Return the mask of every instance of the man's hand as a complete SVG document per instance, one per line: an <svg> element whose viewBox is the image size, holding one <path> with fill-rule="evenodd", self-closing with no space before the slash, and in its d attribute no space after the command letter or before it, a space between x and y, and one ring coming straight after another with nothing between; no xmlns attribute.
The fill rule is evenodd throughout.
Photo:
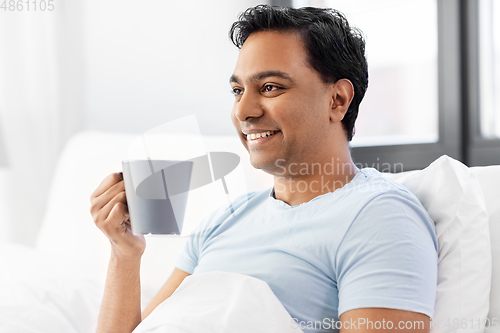
<svg viewBox="0 0 500 333"><path fill-rule="evenodd" d="M106 236L111 241L113 255L119 256L123 258L140 258L144 252L146 244L144 236L140 235L134 235L131 230L129 215L124 185L123 177L121 173L113 173L106 177L92 194L90 199L91 203L91 207L90 211L96 225Z"/></svg>

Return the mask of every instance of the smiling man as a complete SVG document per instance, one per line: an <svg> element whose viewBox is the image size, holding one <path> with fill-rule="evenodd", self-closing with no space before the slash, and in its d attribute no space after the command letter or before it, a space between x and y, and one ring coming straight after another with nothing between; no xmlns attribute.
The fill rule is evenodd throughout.
<svg viewBox="0 0 500 333"><path fill-rule="evenodd" d="M142 314L143 319L159 304L171 295L187 275L213 271L233 272L253 276L266 282L293 318L290 324L307 332L383 332L387 331L428 332L434 308L437 279L437 241L433 223L417 198L403 187L385 179L374 169L357 169L352 160L348 143L352 139L355 120L368 83L364 41L360 32L349 25L344 16L335 10L312 8L273 8L262 5L247 10L231 28L230 37L241 50L230 82L235 99L231 119L254 167L275 176L273 188L241 197L232 207L222 207L202 221L195 236L189 239L172 275ZM145 248L144 238L130 233L122 179L110 174L92 196L92 210L95 222L110 239L113 246L99 326L103 332L119 329L130 331L141 321L139 273L140 259ZM240 211L235 216L231 209Z"/></svg>
<svg viewBox="0 0 500 333"><path fill-rule="evenodd" d="M235 97L232 119L249 154L253 166L275 176L275 197L293 206L308 201L321 194L331 192L349 182L358 171L351 159L347 142L348 138L342 122L354 96L354 85L347 79L330 79L331 83L326 83L319 73L312 67L301 35L294 30L274 31L255 31L244 42L233 74L230 80ZM331 185L316 191L309 184L313 181L328 176L332 179ZM339 165L339 171L328 175L322 174L320 168L333 160L335 165ZM300 172L304 164L317 165ZM307 184L304 191L299 191L297 184ZM361 62L359 71L366 70L366 63ZM262 137L259 133L273 132L270 136ZM357 106L352 105L352 113L357 112ZM367 73L359 73L364 76L366 88ZM248 136L255 133L258 137Z"/></svg>

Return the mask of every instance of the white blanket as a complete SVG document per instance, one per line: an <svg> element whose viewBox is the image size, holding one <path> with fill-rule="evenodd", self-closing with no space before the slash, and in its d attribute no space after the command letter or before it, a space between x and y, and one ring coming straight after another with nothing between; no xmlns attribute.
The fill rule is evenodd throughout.
<svg viewBox="0 0 500 333"><path fill-rule="evenodd" d="M91 267L67 257L55 257L22 245L10 243L0 244L0 333L84 333L95 332L104 284L104 279L96 277L96 271ZM303 331L292 328L293 320L266 283L256 278L233 273L211 272L187 277L172 296L161 304L136 328L135 333L140 333L233 332L245 333L250 332L296 333Z"/></svg>
<svg viewBox="0 0 500 333"><path fill-rule="evenodd" d="M98 314L102 297L103 283L94 277L96 273L90 268L77 264L69 259L57 258L52 255L48 256L29 247L18 244L4 243L0 245L0 333L82 333L95 332Z"/></svg>
<svg viewBox="0 0 500 333"><path fill-rule="evenodd" d="M294 325L292 318L265 282L261 280L241 274L222 272L209 272L190 276L185 279L171 297L162 303L135 329L133 333L208 333L212 332L223 333L227 332L250 333L261 332L284 333L298 333L303 331Z"/></svg>

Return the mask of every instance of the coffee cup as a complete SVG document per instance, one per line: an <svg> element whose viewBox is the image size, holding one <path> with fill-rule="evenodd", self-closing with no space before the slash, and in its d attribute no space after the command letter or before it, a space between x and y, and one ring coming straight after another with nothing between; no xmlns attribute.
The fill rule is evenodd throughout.
<svg viewBox="0 0 500 333"><path fill-rule="evenodd" d="M146 234L181 235L183 223L192 174L193 161L161 160L148 160L128 160L122 161L124 183L132 231L135 235Z"/></svg>

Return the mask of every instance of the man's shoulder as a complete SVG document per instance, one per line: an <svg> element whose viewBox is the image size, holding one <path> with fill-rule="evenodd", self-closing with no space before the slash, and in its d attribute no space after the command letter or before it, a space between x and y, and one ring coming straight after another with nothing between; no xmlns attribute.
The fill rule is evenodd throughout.
<svg viewBox="0 0 500 333"><path fill-rule="evenodd" d="M367 170L362 169L367 178L359 184L357 190L360 195L351 197L352 207L351 215L353 218L348 221L349 226L343 239L350 234L348 243L356 239L362 247L364 243L379 235L391 244L405 235L408 239L432 240L436 249L437 243L434 224L428 213L417 197L404 186L388 179L375 169Z"/></svg>
<svg viewBox="0 0 500 333"><path fill-rule="evenodd" d="M376 215L381 217L383 212L392 216L396 210L409 208L420 213L426 219L428 219L428 215L419 199L409 190L404 186L387 178L381 173L375 169L371 168L366 168L361 170L358 179L352 185L346 193L344 205L350 204L353 211L357 214L362 211L367 212L373 212L372 216Z"/></svg>
<svg viewBox="0 0 500 333"><path fill-rule="evenodd" d="M381 172L373 168L362 168L355 179L356 180L349 190L356 193L370 197L377 197L381 195L385 196L388 195L402 196L406 198L416 199L413 193L409 191L406 187L385 177Z"/></svg>

